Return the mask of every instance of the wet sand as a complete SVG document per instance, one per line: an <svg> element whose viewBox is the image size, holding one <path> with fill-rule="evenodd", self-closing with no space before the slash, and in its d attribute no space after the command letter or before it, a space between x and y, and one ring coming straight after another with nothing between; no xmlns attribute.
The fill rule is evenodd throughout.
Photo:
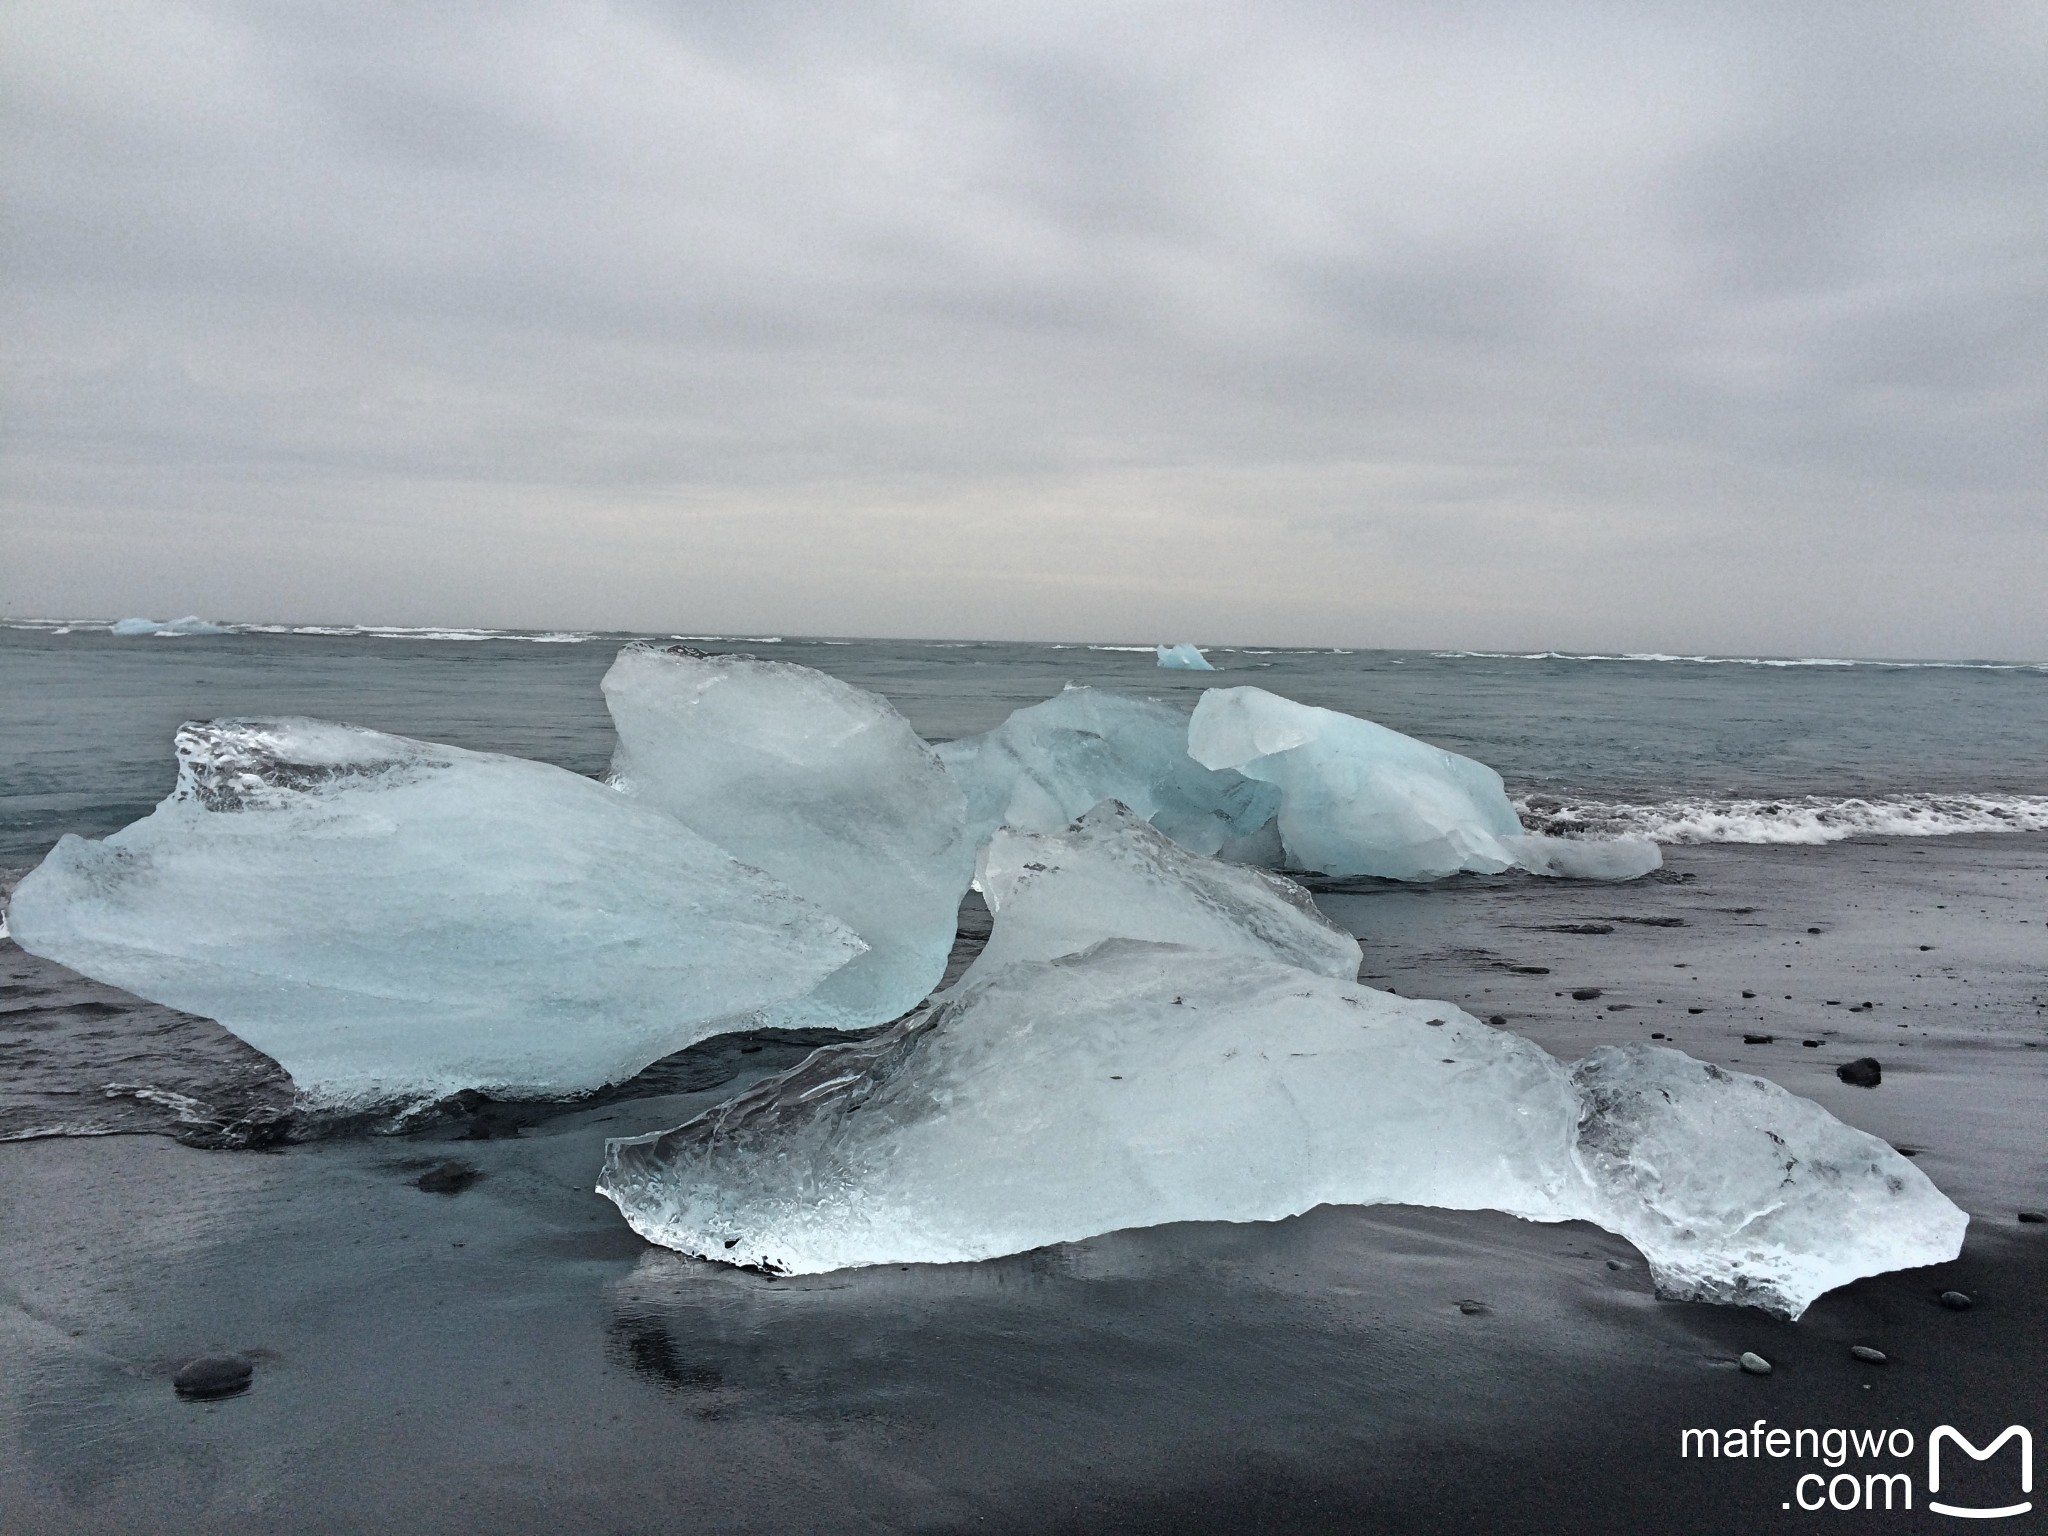
<svg viewBox="0 0 2048 1536"><path fill-rule="evenodd" d="M1562 1055L1659 1032L1692 1054L1763 1074L1906 1148L1974 1220L1955 1264L1866 1280L1825 1297L1796 1325L1743 1310L1659 1301L1630 1246L1589 1227L1403 1208L1323 1209L1274 1225L1195 1224L1124 1233L993 1262L772 1280L647 1248L591 1190L604 1136L669 1126L785 1059L777 1048L740 1057L721 1084L559 1113L485 1140L458 1118L416 1137L332 1139L268 1152L209 1152L138 1134L0 1144L0 1531L452 1531L1660 1531L1928 1529L1940 1516L1783 1511L1809 1462L1680 1459L1681 1428L1750 1426L1929 1429L1950 1422L1980 1442L2013 1422L2048 1440L2048 1228L2014 1220L2048 1202L2048 837L2004 836L1777 849L1673 849L1668 879L1618 889L1509 879L1322 893L1324 909L1364 935L1369 980L1495 1015ZM169 1378L190 1357L224 1350L255 1359L253 1387L214 1404L179 1401ZM1944 1497L2005 1503L2010 1465L1945 1468ZM420 1173L454 1158L482 1175L457 1195L422 1192ZM1850 1088L1833 1068L1865 1054L1884 1063L1880 1088ZM1840 1470L1911 1471L1924 1502L1925 1453ZM1774 1362L1767 1378L1737 1368L1744 1349ZM1885 1350L1882 1367L1851 1358L1852 1342ZM1969 1312L1938 1304L1951 1287L1972 1294Z"/></svg>

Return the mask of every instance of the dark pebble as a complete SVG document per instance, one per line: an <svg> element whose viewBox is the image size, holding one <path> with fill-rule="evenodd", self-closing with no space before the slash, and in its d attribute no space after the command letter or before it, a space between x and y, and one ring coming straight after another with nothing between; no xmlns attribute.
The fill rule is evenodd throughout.
<svg viewBox="0 0 2048 1536"><path fill-rule="evenodd" d="M416 1182L416 1187L425 1192L447 1195L458 1194L482 1178L481 1172L473 1166L457 1161L449 1161L436 1166L420 1175Z"/></svg>
<svg viewBox="0 0 2048 1536"><path fill-rule="evenodd" d="M1768 1034L1752 1034L1743 1035L1743 1043L1751 1045L1760 1045L1771 1044L1775 1042L1775 1036Z"/></svg>
<svg viewBox="0 0 2048 1536"><path fill-rule="evenodd" d="M235 1395L246 1390L253 1379L253 1365L243 1357L203 1357L189 1362L176 1373L172 1384L179 1396L192 1399L214 1399Z"/></svg>
<svg viewBox="0 0 2048 1536"><path fill-rule="evenodd" d="M1952 1311L1967 1311L1973 1307L1973 1299L1965 1293L1951 1290L1942 1292L1939 1299L1943 1307Z"/></svg>
<svg viewBox="0 0 2048 1536"><path fill-rule="evenodd" d="M1930 951L1933 946L1924 944L1918 946L1919 950L1923 952Z"/></svg>
<svg viewBox="0 0 2048 1536"><path fill-rule="evenodd" d="M2017 1218L2019 1222L2029 1224L2041 1224L2048 1223L2048 1213L2031 1210L2023 1210L2018 1213Z"/></svg>
<svg viewBox="0 0 2048 1536"><path fill-rule="evenodd" d="M1818 935L1823 931L1818 927L1808 927L1807 932L1811 935Z"/></svg>
<svg viewBox="0 0 2048 1536"><path fill-rule="evenodd" d="M1887 1357L1883 1352L1872 1347L1860 1344L1852 1346L1850 1352L1854 1358L1868 1363L1881 1365L1886 1363Z"/></svg>
<svg viewBox="0 0 2048 1536"><path fill-rule="evenodd" d="M1612 933L1614 929L1612 924L1598 923L1568 923L1554 926L1548 931L1581 935L1599 935Z"/></svg>
<svg viewBox="0 0 2048 1536"><path fill-rule="evenodd" d="M1490 1308L1481 1301L1469 1300L1461 1300L1458 1304L1460 1312L1465 1315L1483 1315L1489 1312Z"/></svg>
<svg viewBox="0 0 2048 1536"><path fill-rule="evenodd" d="M1550 968L1543 966L1512 966L1508 968L1511 973L1527 975L1546 975L1550 973Z"/></svg>
<svg viewBox="0 0 2048 1536"><path fill-rule="evenodd" d="M1822 1041L1809 1039L1801 1042L1802 1046L1806 1048L1819 1048L1822 1043Z"/></svg>
<svg viewBox="0 0 2048 1536"><path fill-rule="evenodd" d="M1876 1058L1865 1057L1843 1064L1836 1069L1836 1075L1842 1081L1853 1086L1873 1089L1883 1081L1881 1065Z"/></svg>
<svg viewBox="0 0 2048 1536"><path fill-rule="evenodd" d="M1702 1014L1705 1010L1701 1007L1688 1007L1688 1013L1694 1015Z"/></svg>
<svg viewBox="0 0 2048 1536"><path fill-rule="evenodd" d="M1585 987L1572 990L1571 997L1576 1000L1590 1000L1598 998L1602 995L1602 989L1597 987Z"/></svg>
<svg viewBox="0 0 2048 1536"><path fill-rule="evenodd" d="M1757 1375L1770 1375L1773 1369L1770 1362L1754 1352L1744 1352L1739 1359L1740 1367L1744 1372Z"/></svg>
<svg viewBox="0 0 2048 1536"><path fill-rule="evenodd" d="M1652 1040L1662 1040L1667 1037L1661 1032L1653 1032L1650 1037Z"/></svg>
<svg viewBox="0 0 2048 1536"><path fill-rule="evenodd" d="M1745 999L1753 999L1756 995L1755 991L1745 990L1740 995Z"/></svg>
<svg viewBox="0 0 2048 1536"><path fill-rule="evenodd" d="M1506 1016L1497 1014L1489 1017L1488 1023L1496 1027L1504 1026L1507 1022Z"/></svg>

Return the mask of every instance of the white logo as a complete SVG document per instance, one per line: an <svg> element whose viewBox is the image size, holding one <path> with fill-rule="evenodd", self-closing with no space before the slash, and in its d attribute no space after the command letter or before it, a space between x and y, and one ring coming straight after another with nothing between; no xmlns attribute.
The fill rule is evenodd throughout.
<svg viewBox="0 0 2048 1536"><path fill-rule="evenodd" d="M1940 1450L1944 1439L1950 1440L1975 1461L1986 1461L2010 1440L2017 1438L2020 1446L2020 1491L2026 1495L2032 1492L2033 1470L2033 1450L2030 1430L2020 1425L2011 1425L1982 1451L1950 1425L1940 1425L1928 1438L1929 1469L1928 1488L1930 1494L1940 1490ZM2033 1508L2030 1500L1998 1508L1985 1508L1953 1506L1930 1500L1927 1508L1940 1514L1968 1518L1995 1518L2025 1514Z"/></svg>

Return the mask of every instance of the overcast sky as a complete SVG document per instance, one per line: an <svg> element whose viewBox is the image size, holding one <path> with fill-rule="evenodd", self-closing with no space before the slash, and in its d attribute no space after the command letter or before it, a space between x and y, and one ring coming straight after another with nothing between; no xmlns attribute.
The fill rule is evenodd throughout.
<svg viewBox="0 0 2048 1536"><path fill-rule="evenodd" d="M0 612L988 637L2048 658L2048 5L1844 3L1386 4L852 3L89 3L13 0L4 15L4 501L0 501Z"/></svg>

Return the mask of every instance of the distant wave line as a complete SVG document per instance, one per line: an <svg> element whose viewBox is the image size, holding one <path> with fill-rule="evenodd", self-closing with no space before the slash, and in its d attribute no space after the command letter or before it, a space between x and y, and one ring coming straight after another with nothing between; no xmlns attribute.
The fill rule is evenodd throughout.
<svg viewBox="0 0 2048 1536"><path fill-rule="evenodd" d="M1974 833L2048 831L2048 795L1893 794L1862 797L1682 798L1647 804L1603 800L1556 793L1531 793L1516 797L1516 809L1530 830L1557 835L1640 836L1664 844L1820 845L1863 836L1942 836Z"/></svg>

